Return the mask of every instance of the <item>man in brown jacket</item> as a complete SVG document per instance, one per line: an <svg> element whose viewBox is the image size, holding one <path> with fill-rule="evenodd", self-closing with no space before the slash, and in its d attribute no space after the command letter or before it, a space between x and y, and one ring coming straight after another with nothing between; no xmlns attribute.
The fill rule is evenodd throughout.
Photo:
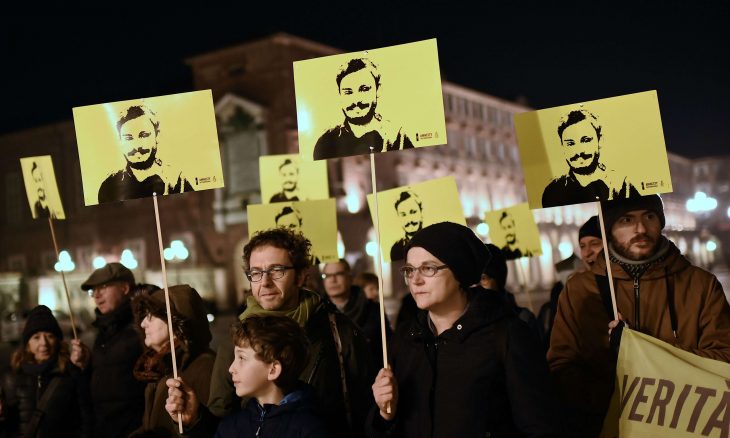
<svg viewBox="0 0 730 438"><path fill-rule="evenodd" d="M598 436L614 387L617 350L622 326L625 325L700 356L730 362L730 309L720 284L714 275L691 264L661 232L665 224L663 205L658 195L637 198L603 202L604 219L609 241L609 250L618 311L618 321L612 314L605 258L601 255L588 271L577 274L569 279L560 297L547 358L558 392L570 413L565 419L574 422L568 426L577 437ZM614 332L609 340L609 322Z"/></svg>

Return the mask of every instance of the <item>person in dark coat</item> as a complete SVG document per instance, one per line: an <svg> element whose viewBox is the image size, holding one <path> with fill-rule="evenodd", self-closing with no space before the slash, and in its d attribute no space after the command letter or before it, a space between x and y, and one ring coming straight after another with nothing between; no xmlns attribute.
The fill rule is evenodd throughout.
<svg viewBox="0 0 730 438"><path fill-rule="evenodd" d="M134 368L134 378L146 384L145 391L144 414L142 418L142 427L129 436L152 437L173 437L178 436L177 418L173 419L167 412L165 406L168 394L166 381L173 376L172 356L168 329L164 290L159 290L149 294L139 294L132 301L135 320L144 333L145 351L139 358ZM168 288L172 317L172 323L178 375L200 399L206 400L209 396L211 375L216 354L208 347L212 338L205 306L197 291L188 285L179 285Z"/></svg>
<svg viewBox="0 0 730 438"><path fill-rule="evenodd" d="M383 365L382 356L382 342L380 312L379 304L368 299L361 288L353 285L353 279L349 263L341 258L338 262L325 264L322 270L322 276L325 292L330 301L343 313L349 317L362 331L366 336L372 356L380 359L376 362L379 368ZM392 333L386 316L385 329L386 343Z"/></svg>
<svg viewBox="0 0 730 438"><path fill-rule="evenodd" d="M228 415L220 423L215 432L216 437L237 437L316 438L328 436L325 426L320 417L319 404L312 388L297 379L306 366L309 352L309 342L303 329L293 319L278 315L258 316L254 315L235 325L232 331L234 358L229 367L237 396L249 398L242 411ZM166 382L170 388L166 406L168 413L174 418L179 412L193 425L187 434L192 438L212 436L216 420L205 406L186 402L197 396L182 379L170 379Z"/></svg>
<svg viewBox="0 0 730 438"><path fill-rule="evenodd" d="M373 436L426 437L473 437L556 436L551 396L548 387L548 370L538 339L526 324L514 315L502 296L482 290L477 284L489 256L485 245L465 226L443 221L425 228L414 236L406 250L406 265L400 269L420 310L409 329L396 334L393 349L392 369L381 369L372 387L377 407L371 411L370 425Z"/></svg>
<svg viewBox="0 0 730 438"><path fill-rule="evenodd" d="M245 308L239 316L240 321L255 315L284 315L296 321L305 331L312 347L307 365L299 378L313 387L322 405L325 424L333 434L358 437L364 435L366 417L373 403L370 385L375 374L375 366L365 338L360 329L346 316L337 310L333 304L316 293L302 287L311 262L310 250L311 242L301 234L283 228L274 228L255 234L244 248L243 258L247 276L252 284L252 295L246 299ZM228 342L219 346L211 384L211 393L207 406L215 416L222 418L240 408L228 368L233 360L233 346Z"/></svg>
<svg viewBox="0 0 730 438"><path fill-rule="evenodd" d="M130 301L130 297L135 288L135 280L132 272L120 263L110 263L94 271L81 287L93 297L96 305L96 320L93 324L98 332L91 351L80 341L71 341L71 361L90 376L90 389L94 412L94 436L98 438L125 438L140 426L144 408L144 384L135 379L132 372L135 363L143 351L143 345L134 323Z"/></svg>
<svg viewBox="0 0 730 438"><path fill-rule="evenodd" d="M3 398L0 402L0 424L4 437L42 438L47 437L61 438L91 437L93 422L87 382L79 369L70 363L68 346L63 340L62 332L49 307L39 305L30 312L22 334L22 345L14 353L11 359L11 372L5 375L2 381L2 390Z"/></svg>

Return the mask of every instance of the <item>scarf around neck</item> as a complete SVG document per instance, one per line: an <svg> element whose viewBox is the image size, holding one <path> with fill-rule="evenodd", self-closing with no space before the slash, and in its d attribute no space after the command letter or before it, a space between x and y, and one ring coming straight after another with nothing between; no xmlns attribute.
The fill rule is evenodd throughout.
<svg viewBox="0 0 730 438"><path fill-rule="evenodd" d="M618 254L610 241L609 244L609 252L611 261L618 264L634 279L638 279L650 268L654 265L662 261L663 261L669 250L670 246L666 238L662 236L659 243L656 253L647 259L638 261L631 260Z"/></svg>
<svg viewBox="0 0 730 438"><path fill-rule="evenodd" d="M295 320L301 327L305 327L310 317L319 307L321 300L319 296L314 292L304 289L299 289L299 302L297 306L291 309L285 310L267 310L261 307L253 295L246 298L246 308L243 313L239 316L239 320L243 321L250 316L254 315L265 316L273 315L276 316L284 316Z"/></svg>

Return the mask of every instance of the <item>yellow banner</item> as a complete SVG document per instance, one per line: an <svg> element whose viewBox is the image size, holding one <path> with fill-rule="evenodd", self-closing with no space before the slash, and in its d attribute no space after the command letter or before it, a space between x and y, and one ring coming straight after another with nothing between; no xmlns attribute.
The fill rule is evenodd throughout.
<svg viewBox="0 0 730 438"><path fill-rule="evenodd" d="M311 253L314 263L336 262L339 258L337 250L337 224L335 199L330 199L295 202L283 202L255 205L248 205L247 209L248 215L248 223L249 237L256 232L278 227L285 228L301 233L312 242Z"/></svg>
<svg viewBox="0 0 730 438"><path fill-rule="evenodd" d="M56 180L51 155L39 156L21 158L20 161L27 196L33 219L52 217L54 219L65 219L65 215Z"/></svg>
<svg viewBox="0 0 730 438"><path fill-rule="evenodd" d="M622 336L617 368L617 383L612 404L606 419L602 436L607 437L721 437L728 438L730 431L730 364L698 356L644 334L625 329Z"/></svg>
<svg viewBox="0 0 730 438"><path fill-rule="evenodd" d="M325 199L329 197L327 170L327 161L301 161L298 154L289 154L287 155L277 155L261 156L259 160L262 203L288 202Z"/></svg>
<svg viewBox="0 0 730 438"><path fill-rule="evenodd" d="M131 199L172 194L224 187L219 145L211 90L193 92L93 105L73 108L73 113L83 185L84 201L86 206Z"/></svg>
<svg viewBox="0 0 730 438"><path fill-rule="evenodd" d="M534 209L589 202L624 198L632 196L672 192L672 184L656 90L579 103L518 114L514 118L529 205Z"/></svg>
<svg viewBox="0 0 730 438"><path fill-rule="evenodd" d="M424 227L436 223L446 221L467 225L454 176L449 176L378 192L378 207L381 243L383 247L383 259L386 263L405 259L404 250L407 244L414 235ZM375 224L375 213L374 198L373 194L368 194L367 199L372 219Z"/></svg>
<svg viewBox="0 0 730 438"><path fill-rule="evenodd" d="M541 256L542 252L539 231L532 212L529 208L527 203L522 203L507 208L486 212L485 220L489 228L489 235L492 243L501 249L506 259L510 260L524 257Z"/></svg>
<svg viewBox="0 0 730 438"><path fill-rule="evenodd" d="M371 153L370 146L375 153L438 145L447 143L440 73L436 40L430 40L358 52L341 54L295 62L293 66L297 114L299 151L303 160L317 160Z"/></svg>

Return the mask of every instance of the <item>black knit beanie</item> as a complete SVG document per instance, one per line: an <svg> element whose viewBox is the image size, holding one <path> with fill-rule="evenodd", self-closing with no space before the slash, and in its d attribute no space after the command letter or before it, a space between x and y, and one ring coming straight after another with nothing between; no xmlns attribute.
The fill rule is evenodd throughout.
<svg viewBox="0 0 730 438"><path fill-rule="evenodd" d="M57 321L49 308L44 305L39 305L29 312L22 334L23 345L27 344L30 338L37 332L44 331L54 334L59 341L63 339L63 334Z"/></svg>
<svg viewBox="0 0 730 438"><path fill-rule="evenodd" d="M416 234L407 245L405 251L406 257L410 248L421 247L427 251L447 265L463 289L467 289L480 281L482 272L490 259L490 254L483 242L476 236L472 230L465 226L449 222L442 222L425 227Z"/></svg>
<svg viewBox="0 0 730 438"><path fill-rule="evenodd" d="M504 290L508 273L508 269L504 255L500 248L490 243L486 245L487 248L491 256L491 258L482 272L494 280L498 283L500 290Z"/></svg>
<svg viewBox="0 0 730 438"><path fill-rule="evenodd" d="M590 236L595 237L599 239L603 239L598 218L598 216L593 216L587 220L585 224L580 227L579 232L579 242L583 237Z"/></svg>
<svg viewBox="0 0 730 438"><path fill-rule="evenodd" d="M645 196L601 202L603 213L605 228L610 235L614 223L622 216L631 211L640 210L650 210L655 212L659 217L662 230L665 225L665 218L662 199L656 194Z"/></svg>

